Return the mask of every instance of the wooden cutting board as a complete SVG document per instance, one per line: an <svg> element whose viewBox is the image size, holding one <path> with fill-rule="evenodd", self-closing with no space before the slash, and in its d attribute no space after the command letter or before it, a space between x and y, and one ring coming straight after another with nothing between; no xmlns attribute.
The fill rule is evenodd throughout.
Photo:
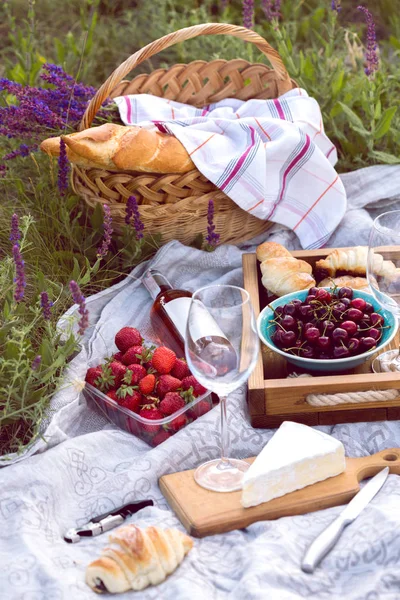
<svg viewBox="0 0 400 600"><path fill-rule="evenodd" d="M251 508L243 508L240 503L241 491L225 493L212 492L201 487L196 483L193 476L194 470L179 472L163 476L159 479L159 486L167 501L189 533L197 538L244 528L257 521L264 520L271 520L286 516L298 515L348 503L360 489L359 482L373 476L386 466L390 467L390 473L400 475L400 448L391 448L367 457L355 458L346 458L346 470L342 474ZM255 458L249 458L247 462L252 462Z"/></svg>

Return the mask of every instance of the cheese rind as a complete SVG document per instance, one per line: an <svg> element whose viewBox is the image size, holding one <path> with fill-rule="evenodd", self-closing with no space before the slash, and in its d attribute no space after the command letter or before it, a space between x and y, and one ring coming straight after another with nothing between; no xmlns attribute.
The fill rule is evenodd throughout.
<svg viewBox="0 0 400 600"><path fill-rule="evenodd" d="M258 456L244 475L241 500L242 506L248 507L260 504L315 483L340 474L345 470L345 457L343 444L329 435L307 426L289 421L285 421L280 427Z"/></svg>

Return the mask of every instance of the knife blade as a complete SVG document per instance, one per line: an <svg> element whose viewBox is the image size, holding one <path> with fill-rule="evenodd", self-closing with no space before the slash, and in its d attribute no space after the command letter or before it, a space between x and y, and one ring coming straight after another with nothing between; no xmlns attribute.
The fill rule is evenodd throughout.
<svg viewBox="0 0 400 600"><path fill-rule="evenodd" d="M333 548L343 531L349 524L353 522L379 491L385 482L389 473L389 467L386 467L368 481L365 485L354 497L340 514L312 543L306 552L301 565L302 570L306 573L313 573L315 568L326 554Z"/></svg>

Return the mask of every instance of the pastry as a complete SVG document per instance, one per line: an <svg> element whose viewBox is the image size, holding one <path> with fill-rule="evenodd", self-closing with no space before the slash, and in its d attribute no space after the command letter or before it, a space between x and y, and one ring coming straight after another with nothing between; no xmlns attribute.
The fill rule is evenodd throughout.
<svg viewBox="0 0 400 600"><path fill-rule="evenodd" d="M315 286L315 279L311 276L312 269L308 262L291 257L280 257L268 259L262 262L260 266L262 274L262 284L272 293L278 296L281 296L292 292L310 288Z"/></svg>
<svg viewBox="0 0 400 600"><path fill-rule="evenodd" d="M324 259L317 261L315 267L316 280L343 275L362 276L366 276L368 248L364 246L359 246L349 249L335 249ZM396 268L393 262L385 260L382 255L375 253L373 269L376 275L383 276L387 276L394 272Z"/></svg>
<svg viewBox="0 0 400 600"><path fill-rule="evenodd" d="M346 275L334 278L327 278L321 281L318 285L318 287L331 287L335 286L340 287L349 287L353 289L369 291L369 285L367 279L364 277L356 277Z"/></svg>
<svg viewBox="0 0 400 600"><path fill-rule="evenodd" d="M120 593L130 590L141 590L150 585L156 585L165 580L167 576L175 570L193 546L193 541L189 536L175 529L162 529L153 526L146 529L141 529L135 525L131 524L118 529L109 536L110 545L102 550L101 557L89 564L86 570L86 583L96 592Z"/></svg>
<svg viewBox="0 0 400 600"><path fill-rule="evenodd" d="M290 257L292 256L289 250L288 250L282 245L278 243L274 242L265 242L257 247L256 252L257 259L261 262L270 258L284 257L285 256Z"/></svg>
<svg viewBox="0 0 400 600"><path fill-rule="evenodd" d="M85 168L98 168L117 171L129 171L163 173L184 173L196 168L186 150L179 140L171 135L135 126L125 126L109 123L97 127L90 128L80 132L62 136L67 148L67 156L70 162ZM53 156L58 156L60 152L60 137L54 137L43 141L40 146L41 150Z"/></svg>
<svg viewBox="0 0 400 600"><path fill-rule="evenodd" d="M291 292L308 289L315 285L315 280L312 276L312 269L310 264L303 260L294 258L288 250L280 244L273 242L265 242L257 247L256 251L257 259L261 262L260 267L262 274L262 285L273 294L277 296L281 296Z"/></svg>

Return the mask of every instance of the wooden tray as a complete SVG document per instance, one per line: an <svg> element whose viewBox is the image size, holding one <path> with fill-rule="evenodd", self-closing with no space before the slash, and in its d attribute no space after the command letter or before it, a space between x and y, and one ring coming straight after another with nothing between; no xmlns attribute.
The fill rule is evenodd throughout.
<svg viewBox="0 0 400 600"><path fill-rule="evenodd" d="M359 482L378 473L382 468L389 466L391 474L400 474L400 448L386 449L374 455L358 458L346 458L346 470L341 474L254 507L243 508L240 503L241 491L225 493L212 492L201 487L194 481L193 470L184 471L163 476L158 480L161 491L176 514L189 533L196 537L216 534L246 527L255 522L262 520L271 520L286 516L298 515L348 503L360 489ZM254 458L246 459L251 463Z"/></svg>
<svg viewBox="0 0 400 600"><path fill-rule="evenodd" d="M391 420L400 419L400 400L370 402L324 407L314 407L306 402L306 395L311 394L328 394L377 390L400 389L400 373L386 373L376 374L371 371L371 359L353 370L340 374L329 374L303 378L287 378L289 373L302 371L288 363L285 359L262 344L262 349L256 367L250 377L248 384L248 404L251 423L253 427L276 428L286 419L310 425L323 425L349 422ZM268 304L267 292L261 283L260 267L255 254L243 254L244 287L249 292L256 315ZM316 261L327 256L334 249L325 247L324 249L292 252L293 256L308 261L313 267ZM400 259L400 247L387 247L380 253L387 259ZM399 343L399 332L387 348L397 348Z"/></svg>

